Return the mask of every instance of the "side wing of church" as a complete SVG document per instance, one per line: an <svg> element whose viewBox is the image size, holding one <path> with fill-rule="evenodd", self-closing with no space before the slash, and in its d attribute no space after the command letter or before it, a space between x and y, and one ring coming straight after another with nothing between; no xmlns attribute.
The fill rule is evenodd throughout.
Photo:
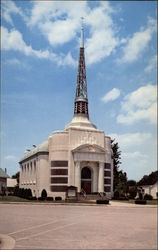
<svg viewBox="0 0 158 250"><path fill-rule="evenodd" d="M77 192L81 192L82 189L86 194L97 193L106 193L107 197L111 198L113 195L113 165L111 143L111 138L105 135L104 132L97 129L95 125L91 123L89 119L86 74L85 59L84 55L83 26L81 32L81 41L79 59L76 93L74 105L74 115L71 123L66 126L65 130L52 133L48 139L37 147L35 147L24 155L20 161L20 188L31 188L33 196L40 197L43 189L47 190L47 195L52 197L61 196L64 200L68 186L77 186Z"/></svg>

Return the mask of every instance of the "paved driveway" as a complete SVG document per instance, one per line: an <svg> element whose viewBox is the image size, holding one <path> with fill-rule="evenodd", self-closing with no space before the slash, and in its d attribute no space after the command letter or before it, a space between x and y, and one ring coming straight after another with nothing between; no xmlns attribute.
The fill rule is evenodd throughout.
<svg viewBox="0 0 158 250"><path fill-rule="evenodd" d="M87 206L61 205L46 205L16 204L0 204L0 233L7 235L14 239L15 239L15 249L127 249L139 249L146 250L156 249L157 239L157 221L156 217L157 207L138 206L120 206L116 204L109 205Z"/></svg>

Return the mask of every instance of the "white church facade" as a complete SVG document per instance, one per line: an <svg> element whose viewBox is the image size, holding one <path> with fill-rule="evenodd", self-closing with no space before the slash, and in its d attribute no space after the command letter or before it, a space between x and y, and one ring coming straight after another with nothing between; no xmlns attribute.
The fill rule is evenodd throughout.
<svg viewBox="0 0 158 250"><path fill-rule="evenodd" d="M52 197L61 196L64 200L66 193L68 186L74 186L77 188L77 192L81 192L82 189L86 194L101 193L105 193L110 199L113 195L113 165L111 143L111 138L103 133L105 132L97 129L95 125L91 123L89 119L86 74L83 37L83 27L81 30L81 41L79 59L78 72L74 110L74 115L71 123L67 125L63 131L55 132L50 135L48 139L38 146L25 153L20 161L20 188L31 188L33 196L40 197L43 189L47 190L47 195Z"/></svg>

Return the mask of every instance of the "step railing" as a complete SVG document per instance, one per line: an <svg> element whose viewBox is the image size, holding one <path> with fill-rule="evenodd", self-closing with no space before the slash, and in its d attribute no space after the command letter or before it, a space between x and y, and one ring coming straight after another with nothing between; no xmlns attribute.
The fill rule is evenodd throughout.
<svg viewBox="0 0 158 250"><path fill-rule="evenodd" d="M105 199L108 197L103 193L94 193L88 194L84 191L86 190L81 190L80 194L79 192L77 196L78 198L78 200L94 200L101 199Z"/></svg>

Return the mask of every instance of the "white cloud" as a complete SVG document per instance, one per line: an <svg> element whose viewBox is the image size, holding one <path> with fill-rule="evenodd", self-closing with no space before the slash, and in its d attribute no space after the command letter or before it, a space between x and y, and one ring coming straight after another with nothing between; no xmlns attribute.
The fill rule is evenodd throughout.
<svg viewBox="0 0 158 250"><path fill-rule="evenodd" d="M73 22L70 18L66 20L58 20L54 22L51 22L49 21L43 24L40 24L40 27L43 33L47 38L49 42L52 46L59 45L61 45L67 42L68 42L74 38L76 34L76 24L77 23Z"/></svg>
<svg viewBox="0 0 158 250"><path fill-rule="evenodd" d="M121 113L117 116L117 122L120 123L129 125L139 121L147 121L151 123L151 124L155 124L157 121L157 86L155 85L149 84L147 85L139 88L135 91L131 93L126 96L125 97L122 103Z"/></svg>
<svg viewBox="0 0 158 250"><path fill-rule="evenodd" d="M133 152L128 152L122 153L122 158L133 159L143 159L148 158L147 155L145 155L139 152L140 151L135 151Z"/></svg>
<svg viewBox="0 0 158 250"><path fill-rule="evenodd" d="M116 100L120 95L120 90L116 88L113 88L113 89L104 95L105 96L100 99L105 103L109 102L110 101Z"/></svg>
<svg viewBox="0 0 158 250"><path fill-rule="evenodd" d="M87 64L91 64L99 62L105 58L111 55L118 43L117 40L114 35L112 30L111 29L97 29L93 32L91 37L89 38L87 38L85 46L86 48L86 60Z"/></svg>
<svg viewBox="0 0 158 250"><path fill-rule="evenodd" d="M117 34L117 30L111 14L116 13L116 9L113 9L108 1L104 2L98 2L97 6L93 7L86 1L32 1L31 12L22 12L20 8L16 6L15 2L11 1L6 1L8 2L3 4L3 15L6 21L12 23L12 15L15 14L22 16L27 26L32 29L37 27L41 33L47 40L52 47L61 46L77 38L80 32L81 16L85 17L86 28L90 31L86 33L85 45L86 61L87 65L97 63L103 60L114 52L117 46L124 45L123 50L124 54L120 62L131 62L137 59L138 56L143 52L150 40L155 29L155 20L149 18L147 27L143 29L142 27L139 32L134 33L131 39L125 38L118 38ZM70 50L65 55L50 53L47 49L43 51L37 51L30 46L25 47L24 53L28 55L33 55L39 58L50 58L58 65L68 65L75 66L76 62L72 57ZM69 59L64 60L65 57Z"/></svg>
<svg viewBox="0 0 158 250"><path fill-rule="evenodd" d="M133 133L117 134L112 134L110 135L113 140L114 138L116 142L118 142L121 149L121 150L126 151L128 151L129 148L135 147L143 145L143 144L148 142L152 137L153 136L149 133L144 133L136 132L138 133Z"/></svg>
<svg viewBox="0 0 158 250"><path fill-rule="evenodd" d="M157 55L154 55L150 60L148 64L144 70L146 73L149 73L155 70L156 70L157 66Z"/></svg>
<svg viewBox="0 0 158 250"><path fill-rule="evenodd" d="M33 55L39 58L48 58L49 54L48 50L46 51L41 51L35 50L30 46L26 45L26 44L23 39L22 34L17 30L13 29L9 32L6 28L2 26L1 29L1 39L2 37L1 45L2 49L7 50L12 50L19 51L23 53L28 56L31 55Z"/></svg>
<svg viewBox="0 0 158 250"><path fill-rule="evenodd" d="M118 143L119 149L121 152L121 161L122 163L120 169L122 169L127 172L128 178L136 179L140 179L142 176L142 172L148 174L155 169L157 165L156 158L157 160L156 141L155 136L150 133L142 132L138 132L136 133L131 133L117 134L115 133L110 135L111 138L116 140L114 141Z"/></svg>
<svg viewBox="0 0 158 250"><path fill-rule="evenodd" d="M156 32L156 24L157 24L156 20L149 18L148 19L148 23L146 28L141 28L140 31L134 33L132 37L129 39L128 40L126 46L124 44L123 51L123 57L117 61L120 63L127 63L125 62L131 63L137 60L142 53L145 49L149 43L151 39L154 32Z"/></svg>
<svg viewBox="0 0 158 250"><path fill-rule="evenodd" d="M57 55L47 50L36 50L31 47L31 45L27 45L24 41L21 33L17 30L13 29L9 32L6 28L2 26L1 29L1 48L4 50L11 50L18 51L26 55L27 56L32 56L36 57L40 59L48 59L55 62L57 65L61 66L67 65L76 66L76 62L72 57L70 52L66 55ZM19 62L17 61L16 61L17 64ZM15 59L14 62L15 63Z"/></svg>
<svg viewBox="0 0 158 250"><path fill-rule="evenodd" d="M11 24L12 25L13 25L13 21L11 15L12 14L17 14L23 17L24 18L25 18L24 14L21 10L21 9L16 6L15 2L11 1L2 1L2 16L5 20L7 22Z"/></svg>
<svg viewBox="0 0 158 250"><path fill-rule="evenodd" d="M19 69L31 70L29 69L31 69L31 65L27 63L24 62L24 60L20 60L16 58L11 58L6 60L5 59L4 64L12 66L14 66Z"/></svg>
<svg viewBox="0 0 158 250"><path fill-rule="evenodd" d="M10 161L17 161L17 157L13 155L7 155L6 157L5 155L5 160Z"/></svg>
<svg viewBox="0 0 158 250"><path fill-rule="evenodd" d="M20 65L21 64L20 60L17 59L17 58L14 58L6 60L5 64L6 62L6 64L15 65Z"/></svg>
<svg viewBox="0 0 158 250"><path fill-rule="evenodd" d="M111 17L112 8L110 6L108 2L106 2L103 6L101 3L101 5L94 9L90 11L89 16L88 14L86 18L86 22L90 27L90 37L86 39L85 48L86 46L86 58L87 64L90 64L98 62L111 55L111 54L115 49L119 42L116 36L115 31L114 25L113 21Z"/></svg>
<svg viewBox="0 0 158 250"><path fill-rule="evenodd" d="M33 26L37 26L49 42L51 46L63 45L63 44L68 42L75 38L77 34L80 30L80 17L82 16L86 17L85 23L89 27L90 31L90 36L86 39L85 43L86 51L86 60L87 64L90 64L98 62L102 60L113 52L115 48L118 44L118 40L116 37L114 26L111 16L111 14L113 11L108 2L103 3L99 2L98 6L94 8L89 8L87 1L68 1L70 2L47 1L43 2L41 1L39 2L34 2L29 23L27 24L33 27Z"/></svg>
<svg viewBox="0 0 158 250"><path fill-rule="evenodd" d="M31 14L30 20L28 23L29 26L37 26L45 37L48 39L49 43L53 46L60 45L70 41L71 40L75 37L77 32L79 31L80 23L80 17L82 16L86 16L86 14L89 8L88 7L86 2L80 2L70 1L66 2L54 1L39 1L33 3L33 6Z"/></svg>

